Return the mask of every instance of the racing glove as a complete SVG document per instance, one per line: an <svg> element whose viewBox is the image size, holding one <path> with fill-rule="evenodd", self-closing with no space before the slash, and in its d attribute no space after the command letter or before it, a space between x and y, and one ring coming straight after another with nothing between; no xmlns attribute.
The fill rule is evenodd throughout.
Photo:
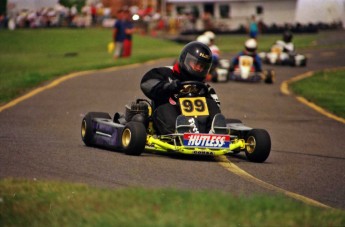
<svg viewBox="0 0 345 227"><path fill-rule="evenodd" d="M179 91L182 87L181 82L178 80L174 80L169 83L166 83L163 87L164 90L167 90L171 92L175 92Z"/></svg>

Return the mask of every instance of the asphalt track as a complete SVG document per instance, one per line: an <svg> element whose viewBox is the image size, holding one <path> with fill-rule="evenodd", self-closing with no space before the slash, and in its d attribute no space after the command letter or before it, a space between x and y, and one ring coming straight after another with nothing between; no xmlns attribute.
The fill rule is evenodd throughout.
<svg viewBox="0 0 345 227"><path fill-rule="evenodd" d="M260 164L248 162L243 155L214 158L187 158L146 153L138 157L128 156L122 153L86 147L80 139L80 126L82 118L88 111L99 111L113 113L117 111L124 111L124 106L138 97L144 97L139 88L140 77L152 67L169 65L173 59L165 59L144 64L68 75L62 79L50 83L0 108L0 178L14 177L43 180L58 180L72 182L79 182L101 187L119 188L132 186L150 188L174 188L186 190L209 190L229 192L236 195L269 194L283 193L298 200L318 206L328 206L345 210L345 128L343 123L330 118L301 103L292 95L283 94L280 87L283 82L305 72L344 66L343 49L330 49L304 52L309 58L308 66L301 68L293 67L263 66L275 70L277 75L275 84L269 85L262 83L257 84L229 82L213 84L216 89L222 105L222 111L227 117L240 119L246 124L254 128L265 128L271 134L272 146L271 154L265 163Z"/></svg>

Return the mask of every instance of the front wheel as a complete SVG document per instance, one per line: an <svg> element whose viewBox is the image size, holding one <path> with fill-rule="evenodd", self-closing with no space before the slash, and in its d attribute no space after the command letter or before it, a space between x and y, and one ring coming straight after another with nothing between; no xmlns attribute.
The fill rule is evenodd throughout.
<svg viewBox="0 0 345 227"><path fill-rule="evenodd" d="M146 143L146 136L147 136L145 127L142 123L136 122L131 122L127 123L123 131L122 136L122 146L126 155L139 155L144 151Z"/></svg>
<svg viewBox="0 0 345 227"><path fill-rule="evenodd" d="M268 157L270 153L271 147L271 141L270 136L266 130L262 129L251 129L253 130L249 131L245 137L246 148L245 151L246 156L249 161L254 162L261 163L265 161Z"/></svg>

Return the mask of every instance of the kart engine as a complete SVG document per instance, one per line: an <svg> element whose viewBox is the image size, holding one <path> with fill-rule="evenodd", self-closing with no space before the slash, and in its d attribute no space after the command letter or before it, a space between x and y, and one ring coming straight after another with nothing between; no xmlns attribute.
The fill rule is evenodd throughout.
<svg viewBox="0 0 345 227"><path fill-rule="evenodd" d="M146 127L148 123L149 111L148 105L145 100L137 100L136 102L132 102L130 106L126 105L126 110L125 119L127 122L131 121L142 122Z"/></svg>

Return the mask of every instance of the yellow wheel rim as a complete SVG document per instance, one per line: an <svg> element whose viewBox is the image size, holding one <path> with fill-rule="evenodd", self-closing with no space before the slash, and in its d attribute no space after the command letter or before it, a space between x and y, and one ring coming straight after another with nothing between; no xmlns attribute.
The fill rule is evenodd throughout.
<svg viewBox="0 0 345 227"><path fill-rule="evenodd" d="M83 120L82 123L81 132L82 138L85 138L87 125L86 120Z"/></svg>
<svg viewBox="0 0 345 227"><path fill-rule="evenodd" d="M127 128L123 131L122 138L122 143L124 147L128 147L129 143L130 145L131 137L131 131Z"/></svg>
<svg viewBox="0 0 345 227"><path fill-rule="evenodd" d="M256 145L256 141L254 137L252 136L250 136L247 140L246 148L248 153L253 153L255 149Z"/></svg>

